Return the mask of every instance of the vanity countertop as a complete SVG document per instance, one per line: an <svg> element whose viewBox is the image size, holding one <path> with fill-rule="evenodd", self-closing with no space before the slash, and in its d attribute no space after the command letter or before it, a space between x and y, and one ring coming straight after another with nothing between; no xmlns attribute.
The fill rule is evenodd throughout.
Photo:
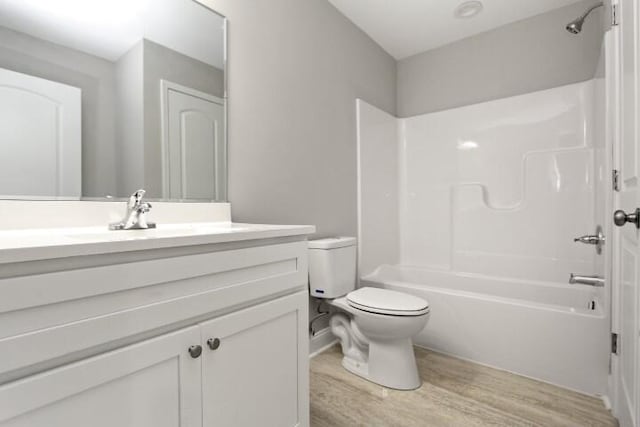
<svg viewBox="0 0 640 427"><path fill-rule="evenodd" d="M144 230L111 231L106 227L82 227L6 230L0 231L0 264L69 257L188 246L226 243L262 239L302 236L315 233L315 227L304 225L281 225L249 224L225 222L197 222L181 224L158 224L157 228Z"/></svg>

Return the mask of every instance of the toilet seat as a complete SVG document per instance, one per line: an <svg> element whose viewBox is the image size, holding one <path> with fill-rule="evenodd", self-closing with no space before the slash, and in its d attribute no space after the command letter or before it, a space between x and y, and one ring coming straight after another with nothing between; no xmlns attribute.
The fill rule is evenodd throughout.
<svg viewBox="0 0 640 427"><path fill-rule="evenodd" d="M404 293L385 289L369 287L364 287L351 292L346 296L347 302L351 307L361 310L377 314L399 316L419 316L429 312L429 306L428 302L421 298Z"/></svg>

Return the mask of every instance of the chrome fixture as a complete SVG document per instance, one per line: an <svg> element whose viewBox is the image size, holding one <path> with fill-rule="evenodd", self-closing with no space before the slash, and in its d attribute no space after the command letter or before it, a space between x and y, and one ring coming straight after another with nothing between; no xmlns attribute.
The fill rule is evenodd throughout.
<svg viewBox="0 0 640 427"><path fill-rule="evenodd" d="M199 345L193 345L188 348L188 352L192 358L199 358L202 353L202 347Z"/></svg>
<svg viewBox="0 0 640 427"><path fill-rule="evenodd" d="M603 287L605 282L604 278L597 276L587 276L577 275L571 272L569 280L569 284L581 284L599 287Z"/></svg>
<svg viewBox="0 0 640 427"><path fill-rule="evenodd" d="M218 338L209 338L206 343L210 350L217 350L220 346L220 339Z"/></svg>
<svg viewBox="0 0 640 427"><path fill-rule="evenodd" d="M574 242L582 242L580 243L595 245L597 254L602 254L602 247L605 242L605 238L602 232L602 227L598 225L596 231L594 235L585 235L574 239Z"/></svg>
<svg viewBox="0 0 640 427"><path fill-rule="evenodd" d="M584 14L572 21L566 25L566 30L573 34L579 34L582 30L583 25L585 20L592 11L600 7L604 6L604 2L599 2L593 6L588 9Z"/></svg>
<svg viewBox="0 0 640 427"><path fill-rule="evenodd" d="M127 210L123 220L117 223L113 223L109 225L109 230L121 230L144 229L157 228L155 223L146 221L146 213L148 213L152 207L150 203L141 201L145 193L145 190L141 189L131 195L127 204Z"/></svg>
<svg viewBox="0 0 640 427"><path fill-rule="evenodd" d="M637 208L634 213L628 214L622 210L618 210L614 212L614 224L619 227L623 226L627 223L635 223L636 228L640 229L640 208Z"/></svg>

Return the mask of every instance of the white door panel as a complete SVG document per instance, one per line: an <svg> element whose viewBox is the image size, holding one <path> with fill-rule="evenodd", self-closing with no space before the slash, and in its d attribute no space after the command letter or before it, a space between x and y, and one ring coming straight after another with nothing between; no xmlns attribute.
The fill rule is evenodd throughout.
<svg viewBox="0 0 640 427"><path fill-rule="evenodd" d="M165 158L163 169L165 192L165 198L180 199L221 200L226 199L225 165L226 155L224 117L224 101L210 95L167 82L163 82L163 120L165 128L164 154Z"/></svg>
<svg viewBox="0 0 640 427"><path fill-rule="evenodd" d="M634 224L629 223L620 227L615 227L613 234L614 265L613 278L613 329L618 335L618 350L612 361L614 381L613 409L622 427L638 427L639 410L638 369L639 365L638 352L640 324L638 313L639 300L638 283L638 272L640 268L640 233ZM619 100L611 103L610 108L619 109L619 138L614 138L614 157L620 171L620 191L614 193L614 207L631 214L640 204L640 176L638 165L640 151L638 145L638 88L638 61L640 57L638 41L638 0L620 0L619 4L620 14L620 25L611 29L611 35L614 40L612 57L618 63Z"/></svg>
<svg viewBox="0 0 640 427"><path fill-rule="evenodd" d="M0 156L0 197L52 197L79 198L81 194L81 89L5 69L0 69L0 141L2 141L2 156Z"/></svg>

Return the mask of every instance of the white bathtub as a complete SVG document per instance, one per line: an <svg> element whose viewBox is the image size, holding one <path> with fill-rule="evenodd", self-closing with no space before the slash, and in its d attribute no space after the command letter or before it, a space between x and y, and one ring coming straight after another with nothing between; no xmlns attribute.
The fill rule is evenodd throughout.
<svg viewBox="0 0 640 427"><path fill-rule="evenodd" d="M361 286L371 286L397 290L425 298L431 306L431 316L426 328L413 340L416 345L421 346L593 395L604 394L606 390L609 359L608 345L609 331L608 319L593 287L527 281L469 274L437 271L401 266L383 266L361 280Z"/></svg>

